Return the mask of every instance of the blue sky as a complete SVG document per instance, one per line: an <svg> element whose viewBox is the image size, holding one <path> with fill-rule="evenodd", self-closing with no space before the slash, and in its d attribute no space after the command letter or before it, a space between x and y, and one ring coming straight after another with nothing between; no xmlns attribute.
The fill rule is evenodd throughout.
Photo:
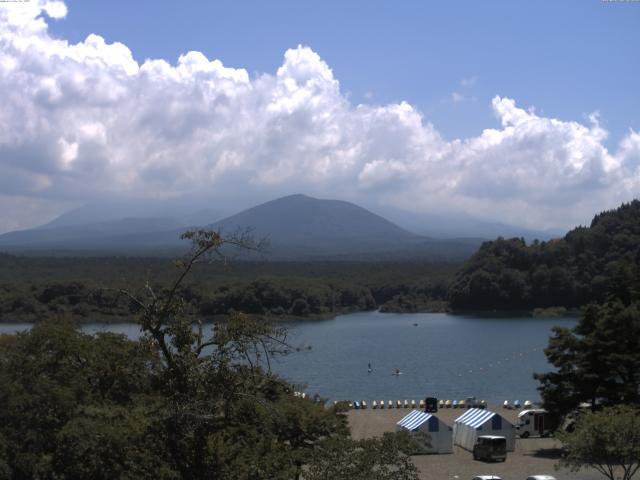
<svg viewBox="0 0 640 480"><path fill-rule="evenodd" d="M227 212L293 193L348 200L380 212L393 211L419 220L433 213L530 227L561 229L588 222L595 213L638 197L640 190L640 54L640 1L430 2L332 1L121 2L33 0L26 2L0 2L0 194L0 232L37 225L81 204L127 199L144 201L198 199L198 207L220 206Z"/></svg>
<svg viewBox="0 0 640 480"><path fill-rule="evenodd" d="M75 42L84 40L89 33L98 32L109 42L120 41L128 45L136 59L163 58L175 62L185 51L198 50L228 66L246 68L251 74L275 71L282 61L283 52L300 44L311 47L330 65L343 90L351 94L352 101L386 103L405 100L419 108L447 138L468 137L495 123L489 104L495 94L515 98L522 107L535 106L539 113L563 119L580 119L597 110L611 134L610 141L616 141L631 128L640 130L640 3L587 0L530 2L524 1L410 1L396 2L375 0L306 2L282 1L163 2L140 0L133 2L105 2L68 0L69 14L65 20L51 24L54 34ZM453 103L453 91L471 100ZM472 85L459 84L466 78Z"/></svg>

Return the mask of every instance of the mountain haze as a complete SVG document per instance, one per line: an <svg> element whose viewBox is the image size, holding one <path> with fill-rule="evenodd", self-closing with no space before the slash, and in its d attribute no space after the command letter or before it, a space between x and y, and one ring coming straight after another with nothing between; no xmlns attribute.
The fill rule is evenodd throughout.
<svg viewBox="0 0 640 480"><path fill-rule="evenodd" d="M174 255L186 246L178 237L186 228L204 225L208 228L220 230L226 235L249 230L255 238L268 240L270 245L268 252L269 258L290 260L315 259L357 259L426 257L436 259L466 258L480 245L480 239L436 240L407 231L386 219L352 203L338 200L324 200L298 194L284 197L258 205L216 222L186 223L185 219L202 220L206 215L184 216L180 218L126 218L94 223L79 223L89 215L86 210L75 211L36 229L8 233L0 236L0 249L34 253L45 250L49 253L60 251L70 254L77 252L97 254Z"/></svg>
<svg viewBox="0 0 640 480"><path fill-rule="evenodd" d="M320 200L301 194L297 194L276 199L248 209L210 225L225 232L250 227L259 235L266 235L273 241L287 243L318 243L326 241L351 241L365 240L369 243L405 242L414 241L420 237L399 227L386 219L352 203L338 200Z"/></svg>

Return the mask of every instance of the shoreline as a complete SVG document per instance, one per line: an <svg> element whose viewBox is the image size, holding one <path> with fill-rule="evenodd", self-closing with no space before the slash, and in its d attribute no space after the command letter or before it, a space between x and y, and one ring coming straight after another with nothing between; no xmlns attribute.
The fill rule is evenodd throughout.
<svg viewBox="0 0 640 480"><path fill-rule="evenodd" d="M347 308L340 311L306 315L307 316L296 316L288 314L278 315L244 314L253 318L262 318L275 324L279 323L332 320L340 316L358 313L373 312L384 314L395 314L410 315L443 313L450 316L463 317L471 315L480 318L554 318L562 319L571 318L578 318L581 314L581 309L567 309L563 307L538 308L531 310L491 310L483 311L461 310L454 311L447 309L402 310L394 310L384 309L384 304L372 309ZM132 316L119 316L96 313L95 317L90 319L82 318L69 312L50 314L49 318L58 315L71 317L78 325L97 324L111 324L116 325L137 323ZM5 317L0 319L0 325L21 324L34 324L42 320L31 315L25 317L11 318ZM193 313L186 316L193 317L192 324L200 321L204 324L209 324L224 320L229 315L221 314L199 317Z"/></svg>

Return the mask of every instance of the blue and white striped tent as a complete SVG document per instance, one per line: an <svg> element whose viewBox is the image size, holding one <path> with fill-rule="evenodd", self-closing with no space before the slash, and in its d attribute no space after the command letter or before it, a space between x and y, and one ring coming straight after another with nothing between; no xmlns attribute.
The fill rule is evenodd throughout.
<svg viewBox="0 0 640 480"><path fill-rule="evenodd" d="M453 453L453 429L434 415L417 410L413 410L397 423L397 430L407 429L417 437L421 434L427 434L430 446L427 446L425 441L426 453Z"/></svg>
<svg viewBox="0 0 640 480"><path fill-rule="evenodd" d="M500 415L492 411L474 408L468 410L454 421L453 434L455 444L472 452L478 436L487 435L504 436L506 439L507 451L514 451L515 447L515 427Z"/></svg>

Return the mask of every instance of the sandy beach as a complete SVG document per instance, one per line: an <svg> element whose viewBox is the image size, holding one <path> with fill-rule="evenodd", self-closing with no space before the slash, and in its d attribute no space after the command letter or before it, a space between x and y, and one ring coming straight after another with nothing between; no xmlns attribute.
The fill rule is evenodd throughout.
<svg viewBox="0 0 640 480"><path fill-rule="evenodd" d="M517 438L516 443L516 451L508 453L507 461L499 463L489 463L473 460L471 453L454 445L454 454L428 455L414 456L413 460L420 471L420 478L438 480L453 479L470 480L477 475L498 475L504 480L525 480L529 475L540 474L551 474L558 480L595 480L603 478L596 470L584 470L576 473L563 469L559 470L555 469L559 453L559 442L552 438L533 438L523 439ZM348 414L349 424L354 438L358 439L379 436L386 432L395 431L395 423L408 413L411 409L392 409L374 410L369 408L365 410L351 410ZM450 425L464 411L456 409L442 409L436 414L441 420ZM490 407L509 421L515 423L519 411Z"/></svg>

